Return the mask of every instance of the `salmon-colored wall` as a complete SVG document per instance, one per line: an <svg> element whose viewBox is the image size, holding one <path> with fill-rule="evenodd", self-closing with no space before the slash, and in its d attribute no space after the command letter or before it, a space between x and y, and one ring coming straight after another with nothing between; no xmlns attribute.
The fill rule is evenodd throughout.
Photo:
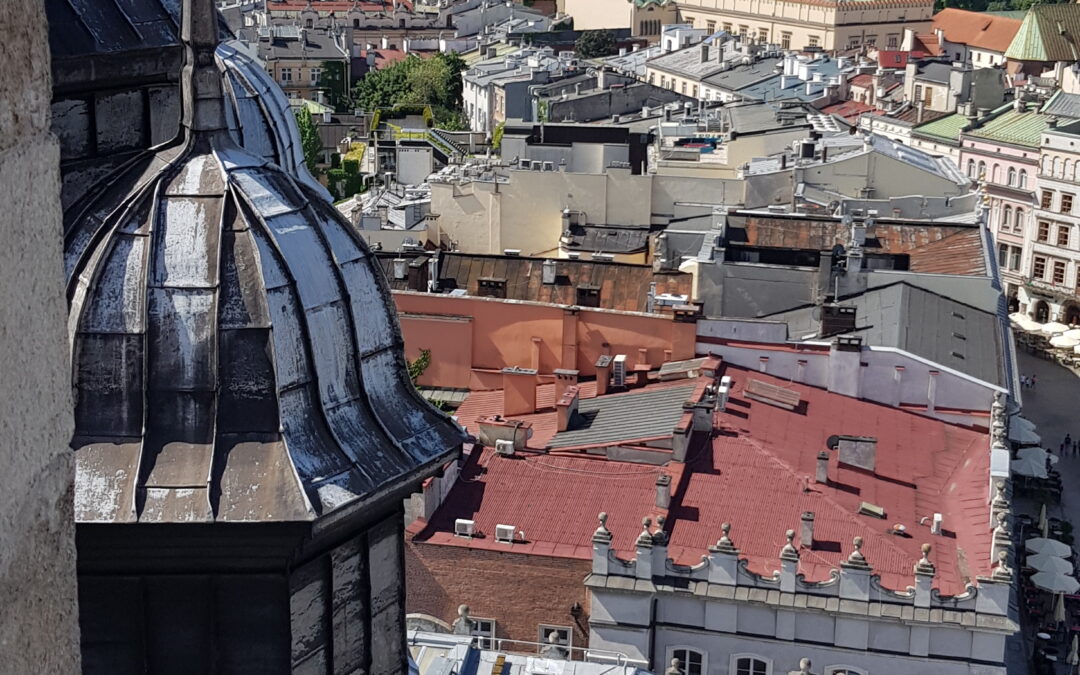
<svg viewBox="0 0 1080 675"><path fill-rule="evenodd" d="M407 357L413 359L423 347L432 351L432 364L420 379L421 384L444 387L479 389L493 389L502 387L499 371L507 366L536 367L541 375L549 375L557 368L577 369L586 377L595 375L595 361L604 352L603 345L608 342L611 354L624 353L631 368L639 363L639 349L645 347L649 364L656 368L666 359L665 351L670 350L672 360L694 358L696 324L676 322L668 315L648 315L615 311L579 308L573 311L558 305L484 298L395 291L394 295L404 336Z"/></svg>

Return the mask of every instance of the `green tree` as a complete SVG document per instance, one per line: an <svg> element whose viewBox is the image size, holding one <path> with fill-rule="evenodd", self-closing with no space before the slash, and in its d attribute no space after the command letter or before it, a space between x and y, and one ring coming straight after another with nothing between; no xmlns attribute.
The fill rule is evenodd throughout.
<svg viewBox="0 0 1080 675"><path fill-rule="evenodd" d="M594 58L608 56L616 52L616 41L613 33L607 30L587 30L575 41L575 51L580 58Z"/></svg>
<svg viewBox="0 0 1080 675"><path fill-rule="evenodd" d="M493 150L498 151L501 149L501 143L503 138L505 123L500 122L493 131L491 144Z"/></svg>
<svg viewBox="0 0 1080 675"><path fill-rule="evenodd" d="M454 53L440 53L426 59L422 59L413 55L386 68L368 73L354 88L353 99L358 105L366 110L403 105L426 105L431 107L436 126L452 130L464 128L464 118L462 112L462 85L461 74L467 67L459 55Z"/></svg>
<svg viewBox="0 0 1080 675"><path fill-rule="evenodd" d="M321 73L318 85L324 92L329 105L339 112L349 112L351 105L351 101L346 83L345 64L339 61L324 61L321 65Z"/></svg>
<svg viewBox="0 0 1080 675"><path fill-rule="evenodd" d="M321 138L309 110L305 107L301 107L295 114L306 166L313 175L319 174L317 165L322 160L323 148Z"/></svg>

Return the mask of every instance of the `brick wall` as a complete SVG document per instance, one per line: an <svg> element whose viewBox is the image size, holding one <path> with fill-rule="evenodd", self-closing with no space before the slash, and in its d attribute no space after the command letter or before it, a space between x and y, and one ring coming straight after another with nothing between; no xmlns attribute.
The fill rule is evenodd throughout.
<svg viewBox="0 0 1080 675"><path fill-rule="evenodd" d="M470 549L462 547L427 544L410 539L406 541L407 612L428 614L452 624L456 617L458 604L468 604L471 616L496 619L496 637L535 642L537 638L540 623L574 627L573 647L585 647L588 640L588 604L583 580L591 568L591 561L583 560ZM575 601L582 606L582 614L575 619L569 611Z"/></svg>

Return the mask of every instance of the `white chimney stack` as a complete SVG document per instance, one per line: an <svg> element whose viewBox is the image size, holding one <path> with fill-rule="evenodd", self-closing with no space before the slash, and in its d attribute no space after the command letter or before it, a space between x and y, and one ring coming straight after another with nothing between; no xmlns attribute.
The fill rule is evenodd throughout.
<svg viewBox="0 0 1080 675"><path fill-rule="evenodd" d="M940 535L942 532L942 522L943 518L941 513L934 513L933 516L931 528L931 533L935 535Z"/></svg>
<svg viewBox="0 0 1080 675"><path fill-rule="evenodd" d="M815 513L808 511L802 513L801 518L801 524L800 545L805 548L810 549L813 547L813 538Z"/></svg>

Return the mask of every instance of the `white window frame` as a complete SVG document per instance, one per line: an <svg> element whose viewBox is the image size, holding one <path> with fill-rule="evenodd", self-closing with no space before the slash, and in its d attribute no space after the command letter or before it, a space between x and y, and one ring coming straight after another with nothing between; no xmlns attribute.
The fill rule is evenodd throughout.
<svg viewBox="0 0 1080 675"><path fill-rule="evenodd" d="M834 665L826 668L823 675L868 675L867 671L863 669L844 665Z"/></svg>
<svg viewBox="0 0 1080 675"><path fill-rule="evenodd" d="M670 665L673 658L676 658L675 651L688 651L696 653L700 655L702 659L701 668L702 675L708 674L708 652L697 647L686 645L672 645L667 647L666 653L667 657L662 667L666 669ZM682 662L681 666L686 673L687 664Z"/></svg>
<svg viewBox="0 0 1080 675"><path fill-rule="evenodd" d="M486 649L490 650L496 648L494 643L497 629L497 622L494 618L473 617L469 617L474 623L473 636L483 638L477 642L481 649ZM487 632L479 627L481 622L490 622L490 628Z"/></svg>
<svg viewBox="0 0 1080 675"><path fill-rule="evenodd" d="M729 664L729 672L733 675L737 675L737 664L739 659L746 658L753 658L766 664L766 675L773 675L773 660L759 654L751 653L738 653L731 656Z"/></svg>
<svg viewBox="0 0 1080 675"><path fill-rule="evenodd" d="M538 631L540 638L542 638L537 641L543 645L548 645L547 637L550 632L555 631L565 631L567 638L565 642L559 645L570 650L573 646L573 627L568 625L538 624Z"/></svg>

